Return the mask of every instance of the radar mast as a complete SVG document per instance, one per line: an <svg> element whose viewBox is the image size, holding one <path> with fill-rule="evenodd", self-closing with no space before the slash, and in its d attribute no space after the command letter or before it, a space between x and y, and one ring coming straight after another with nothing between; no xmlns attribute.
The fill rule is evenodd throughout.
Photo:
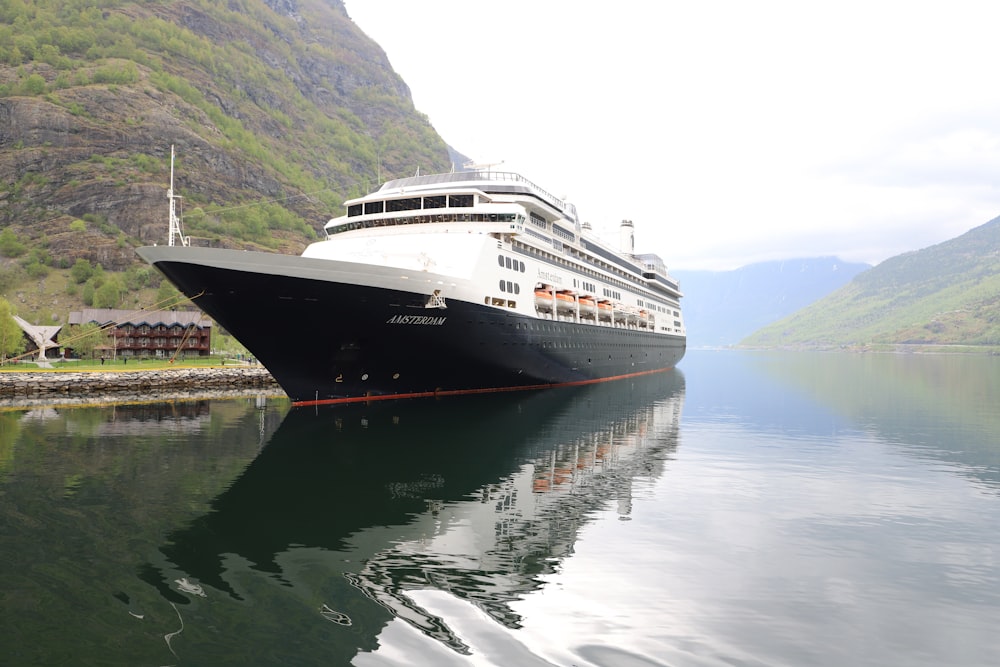
<svg viewBox="0 0 1000 667"><path fill-rule="evenodd" d="M170 187L168 191L169 207L169 219L168 246L175 246L175 237L180 240L180 245L185 246L189 246L190 242L190 237L185 237L182 232L180 224L180 220L176 214L175 200L181 197L174 195L174 160L175 156L174 145L171 145L170 182Z"/></svg>

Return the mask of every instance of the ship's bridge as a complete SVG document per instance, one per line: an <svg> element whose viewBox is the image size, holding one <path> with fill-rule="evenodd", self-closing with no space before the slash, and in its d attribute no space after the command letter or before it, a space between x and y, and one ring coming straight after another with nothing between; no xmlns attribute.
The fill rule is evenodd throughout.
<svg viewBox="0 0 1000 667"><path fill-rule="evenodd" d="M327 237L356 230L371 230L377 228L398 228L406 226L433 224L475 224L476 229L483 232L522 233L525 218L523 208L515 204L494 204L487 206L453 206L431 209L404 209L388 211L382 211L354 216L343 216L330 220L324 227Z"/></svg>
<svg viewBox="0 0 1000 667"><path fill-rule="evenodd" d="M515 194L531 196L554 208L574 224L579 224L575 205L571 204L543 189L517 173L481 170L477 171L456 172L408 177L389 181L382 185L379 190L365 197L347 202L348 216L352 216L352 210L358 213L367 212L368 204L374 204L378 200L396 200L402 196L416 198L448 197L450 193L479 191L485 194Z"/></svg>

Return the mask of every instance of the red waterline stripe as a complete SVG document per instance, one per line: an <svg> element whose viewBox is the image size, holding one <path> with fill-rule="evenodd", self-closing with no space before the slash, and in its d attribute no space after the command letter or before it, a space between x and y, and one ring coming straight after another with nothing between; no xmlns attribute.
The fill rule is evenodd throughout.
<svg viewBox="0 0 1000 667"><path fill-rule="evenodd" d="M291 406L312 406L405 399L449 396L534 390L573 386L579 386L619 380L669 371L673 367L633 373L610 377L561 383L555 383L506 387L448 390L349 397L302 401L293 401Z"/></svg>

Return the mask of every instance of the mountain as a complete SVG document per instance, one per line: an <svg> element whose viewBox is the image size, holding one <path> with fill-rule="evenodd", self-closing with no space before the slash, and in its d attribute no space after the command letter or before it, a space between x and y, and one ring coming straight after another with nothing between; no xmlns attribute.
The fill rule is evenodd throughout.
<svg viewBox="0 0 1000 667"><path fill-rule="evenodd" d="M815 303L754 333L741 343L747 346L835 347L882 345L937 345L1000 346L1000 221L999 217L954 239L917 251L890 258L872 269L858 275L847 285Z"/></svg>
<svg viewBox="0 0 1000 667"><path fill-rule="evenodd" d="M449 149L425 116L415 110L407 84L392 70L384 52L351 21L341 0L197 0L150 2L115 0L20 0L0 3L0 228L46 266L67 268L80 258L118 272L138 263L132 247L166 241L171 145L176 147L175 185L185 230L199 244L299 252L340 209L343 199L362 194L381 179L450 169Z"/></svg>
<svg viewBox="0 0 1000 667"><path fill-rule="evenodd" d="M841 287L871 265L845 262L833 257L821 257L757 263L726 272L702 271L671 271L672 275L679 280L685 296L683 306L690 347L734 345L758 329L800 309Z"/></svg>

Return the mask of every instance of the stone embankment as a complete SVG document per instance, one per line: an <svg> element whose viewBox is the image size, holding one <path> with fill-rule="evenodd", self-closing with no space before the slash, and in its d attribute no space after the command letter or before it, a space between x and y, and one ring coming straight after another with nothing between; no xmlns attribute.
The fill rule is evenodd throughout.
<svg viewBox="0 0 1000 667"><path fill-rule="evenodd" d="M74 396L92 394L112 394L116 393L139 394L145 392L258 388L278 389L278 385L268 371L260 366L102 372L98 371L56 372L10 372L0 373L0 398L59 396Z"/></svg>

